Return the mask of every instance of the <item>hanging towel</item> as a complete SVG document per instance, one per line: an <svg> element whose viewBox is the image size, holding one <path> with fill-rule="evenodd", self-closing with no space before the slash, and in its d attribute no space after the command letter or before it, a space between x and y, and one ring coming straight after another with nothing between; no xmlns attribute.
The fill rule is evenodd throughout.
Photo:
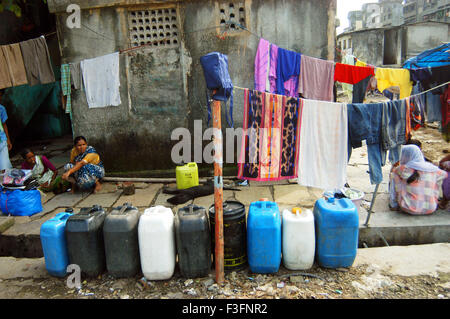
<svg viewBox="0 0 450 319"><path fill-rule="evenodd" d="M254 73L255 78L254 89L258 91L265 92L266 90L266 83L268 76L267 71L268 73L268 67L270 55L270 44L266 39L261 38L259 42L254 64L255 70L255 75Z"/></svg>
<svg viewBox="0 0 450 319"><path fill-rule="evenodd" d="M395 100L383 103L382 130L381 129L382 146L384 150L388 150L393 149L397 147L406 143L406 100Z"/></svg>
<svg viewBox="0 0 450 319"><path fill-rule="evenodd" d="M83 60L80 65L89 108L93 108L111 106L117 106L121 104L120 92L119 63L119 52L118 52L91 59Z"/></svg>
<svg viewBox="0 0 450 319"><path fill-rule="evenodd" d="M243 126L244 132L242 140L240 157L238 167L238 178L246 180L265 181L275 181L296 178L298 175L297 169L298 157L298 151L297 142L299 138L299 128L301 117L301 104L299 104L299 99L255 91L244 90L244 119Z"/></svg>
<svg viewBox="0 0 450 319"><path fill-rule="evenodd" d="M20 46L26 71L29 86L33 86L39 84L46 84L50 83L55 82L55 78L50 57L50 56L45 38L42 36L38 38L20 42Z"/></svg>
<svg viewBox="0 0 450 319"><path fill-rule="evenodd" d="M71 113L71 83L70 68L69 64L62 64L61 67L61 87L63 95L66 97L66 101L65 110L66 113Z"/></svg>
<svg viewBox="0 0 450 319"><path fill-rule="evenodd" d="M270 93L274 93L274 95L277 91L277 81L276 83L277 75L278 55L278 46L271 44L270 51L270 62L269 73Z"/></svg>
<svg viewBox="0 0 450 319"><path fill-rule="evenodd" d="M356 84L370 76L374 76L374 68L370 67L366 67L350 65L340 63L336 63L335 67L334 80L343 83L352 84L352 85Z"/></svg>
<svg viewBox="0 0 450 319"><path fill-rule="evenodd" d="M82 84L82 78L81 73L80 64L79 62L77 63L72 63L68 64L70 65L71 85L72 84L76 90L78 90L82 89L83 85Z"/></svg>
<svg viewBox="0 0 450 319"><path fill-rule="evenodd" d="M277 77L276 81L277 87L277 94L283 95L287 95L293 97L298 97L298 79L300 72L301 58L301 54L296 52L290 51L282 48L278 48L277 71Z"/></svg>
<svg viewBox="0 0 450 319"><path fill-rule="evenodd" d="M412 91L412 83L409 70L407 69L378 68L377 67L375 76L377 80L377 86L379 91L382 92L386 89L392 86L399 87L400 91L400 100L410 96Z"/></svg>
<svg viewBox="0 0 450 319"><path fill-rule="evenodd" d="M303 104L299 150L298 183L302 185L320 188L326 190L331 190L344 187L346 180L346 171L348 155L348 136L347 105L343 103L334 103L321 101L307 100L301 100Z"/></svg>
<svg viewBox="0 0 450 319"><path fill-rule="evenodd" d="M334 62L315 58L303 55L301 61L301 69L299 79L299 92L304 98L309 99L333 102L334 96L333 92L334 80Z"/></svg>
<svg viewBox="0 0 450 319"><path fill-rule="evenodd" d="M6 45L2 46L1 48L3 52L8 67L12 86L18 86L23 85L28 83L25 68L21 50L20 46L17 42L16 44Z"/></svg>
<svg viewBox="0 0 450 319"><path fill-rule="evenodd" d="M7 88L12 86L12 83L8 66L7 60L3 50L0 50L0 89Z"/></svg>

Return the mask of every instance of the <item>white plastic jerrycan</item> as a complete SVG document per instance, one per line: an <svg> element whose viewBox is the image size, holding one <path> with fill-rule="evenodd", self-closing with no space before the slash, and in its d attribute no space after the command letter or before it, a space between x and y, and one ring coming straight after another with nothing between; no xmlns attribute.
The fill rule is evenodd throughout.
<svg viewBox="0 0 450 319"><path fill-rule="evenodd" d="M138 229L138 238L141 264L142 272L145 278L149 280L166 280L172 277L175 268L176 256L174 217L172 210L163 206L154 206L146 209L140 218Z"/></svg>
<svg viewBox="0 0 450 319"><path fill-rule="evenodd" d="M295 207L290 211L284 208L282 215L282 254L283 264L287 269L294 270L303 270L310 269L314 263L315 251L315 233L314 216L311 210L307 209L302 211L302 208Z"/></svg>

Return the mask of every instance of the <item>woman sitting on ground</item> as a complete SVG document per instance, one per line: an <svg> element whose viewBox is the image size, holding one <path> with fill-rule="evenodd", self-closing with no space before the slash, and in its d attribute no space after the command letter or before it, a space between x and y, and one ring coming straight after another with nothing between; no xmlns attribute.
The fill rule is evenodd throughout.
<svg viewBox="0 0 450 319"><path fill-rule="evenodd" d="M448 204L450 200L450 174L448 174L447 178L444 180L442 185L443 197L439 204L439 208L442 209L447 209ZM442 159L439 163L439 168L440 168L448 173L449 171L450 173L450 155L448 155Z"/></svg>
<svg viewBox="0 0 450 319"><path fill-rule="evenodd" d="M447 176L447 173L431 163L425 161L424 157L419 147L415 145L403 145L401 151L399 166L393 168L390 175L390 183L389 187L390 195L390 208L393 210L400 210L407 213L415 215L425 215L433 213L437 208L439 195L442 183Z"/></svg>
<svg viewBox="0 0 450 319"><path fill-rule="evenodd" d="M54 191L61 192L65 190L58 191L61 186L61 177L57 177L58 173L54 165L48 160L46 156L42 155L35 155L32 151L28 149L24 149L21 153L21 155L25 161L21 164L21 169L33 171L31 177L35 179L39 183L41 191L48 192Z"/></svg>
<svg viewBox="0 0 450 319"><path fill-rule="evenodd" d="M94 188L94 192L101 190L101 185L100 180L105 176L105 170L98 154L94 147L87 145L87 140L82 136L77 136L74 141L74 147L71 152L70 163L65 165L65 172L62 177L63 179L72 182L72 192L74 192L76 188L86 191Z"/></svg>

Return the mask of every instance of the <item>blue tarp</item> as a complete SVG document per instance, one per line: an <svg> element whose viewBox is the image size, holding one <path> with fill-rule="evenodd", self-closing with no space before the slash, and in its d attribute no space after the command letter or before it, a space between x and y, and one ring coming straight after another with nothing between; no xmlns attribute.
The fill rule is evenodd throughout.
<svg viewBox="0 0 450 319"><path fill-rule="evenodd" d="M431 67L436 67L441 66L450 65L450 43L447 43L433 49L427 50L414 57L409 59L403 64L403 68L412 69L424 68Z"/></svg>

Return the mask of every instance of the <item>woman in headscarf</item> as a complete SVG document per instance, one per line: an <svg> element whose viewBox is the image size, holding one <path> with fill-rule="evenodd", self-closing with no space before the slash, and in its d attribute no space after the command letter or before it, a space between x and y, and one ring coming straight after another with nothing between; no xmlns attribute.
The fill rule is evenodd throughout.
<svg viewBox="0 0 450 319"><path fill-rule="evenodd" d="M65 165L65 173L61 176L65 180L72 182L72 191L74 192L75 188L78 188L84 191L94 188L94 192L100 191L102 187L100 181L105 176L105 170L98 154L94 147L87 145L87 140L82 136L77 136L74 141L74 146L71 153L70 163Z"/></svg>
<svg viewBox="0 0 450 319"><path fill-rule="evenodd" d="M419 147L415 145L404 145L401 150L400 161L398 166L392 169L390 176L390 205L391 209L398 209L404 212L415 215L425 215L433 213L437 209L440 191L443 181L447 177L447 173L431 163L425 161L424 157Z"/></svg>
<svg viewBox="0 0 450 319"><path fill-rule="evenodd" d="M40 189L45 192L50 192L61 193L65 191L70 185L68 182L62 181L60 176L57 177L58 173L54 165L48 160L46 156L42 155L35 155L32 151L28 149L24 149L21 153L21 155L25 161L22 163L21 168L25 170L32 170L32 178L36 179L40 186Z"/></svg>

